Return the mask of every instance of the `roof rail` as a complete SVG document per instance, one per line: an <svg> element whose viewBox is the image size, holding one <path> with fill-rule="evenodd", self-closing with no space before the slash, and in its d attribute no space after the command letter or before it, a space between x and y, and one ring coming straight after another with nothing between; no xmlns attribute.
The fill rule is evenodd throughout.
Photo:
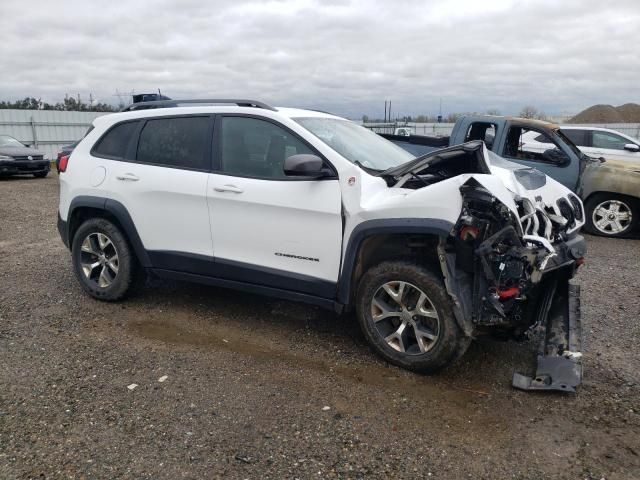
<svg viewBox="0 0 640 480"><path fill-rule="evenodd" d="M276 108L259 101L244 99L188 99L184 100L167 100L151 101L134 103L120 110L124 112L147 109L177 107L183 104L234 104L238 106L247 107L260 108L273 111L277 111Z"/></svg>

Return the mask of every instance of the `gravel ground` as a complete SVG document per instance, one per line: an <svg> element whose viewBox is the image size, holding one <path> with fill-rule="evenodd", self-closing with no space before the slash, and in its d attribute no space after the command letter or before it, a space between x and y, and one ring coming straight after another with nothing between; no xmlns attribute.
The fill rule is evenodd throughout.
<svg viewBox="0 0 640 480"><path fill-rule="evenodd" d="M46 179L0 179L0 478L499 478L640 479L640 281L640 241L588 237L589 260L577 280L582 284L585 380L577 395L520 392L509 387L513 370L532 373L534 345L492 341L475 342L459 363L436 377L418 376L388 365L369 352L352 316L339 317L321 309L209 287L152 280L127 302L111 304L97 302L83 295L72 274L69 256L56 231L57 181L55 173Z"/></svg>

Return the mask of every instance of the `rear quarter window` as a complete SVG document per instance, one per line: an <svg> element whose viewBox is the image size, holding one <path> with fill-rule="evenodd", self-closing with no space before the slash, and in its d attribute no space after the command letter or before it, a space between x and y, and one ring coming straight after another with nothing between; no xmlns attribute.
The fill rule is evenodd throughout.
<svg viewBox="0 0 640 480"><path fill-rule="evenodd" d="M93 148L91 152L94 156L113 159L125 159L129 144L133 137L138 126L138 121L132 122L127 122L116 125L107 131L100 139Z"/></svg>

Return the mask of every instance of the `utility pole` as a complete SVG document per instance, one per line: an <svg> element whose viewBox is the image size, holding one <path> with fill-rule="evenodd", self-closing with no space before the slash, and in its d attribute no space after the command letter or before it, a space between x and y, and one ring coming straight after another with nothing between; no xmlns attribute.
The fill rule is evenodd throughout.
<svg viewBox="0 0 640 480"><path fill-rule="evenodd" d="M131 90L131 92L126 93L128 92L123 93L116 89L115 94L112 96L115 96L119 98L119 104L120 108L125 108L126 104L131 103L131 99L134 94L135 94L135 90Z"/></svg>
<svg viewBox="0 0 640 480"><path fill-rule="evenodd" d="M384 123L386 123L387 119L387 100L385 100L384 113Z"/></svg>

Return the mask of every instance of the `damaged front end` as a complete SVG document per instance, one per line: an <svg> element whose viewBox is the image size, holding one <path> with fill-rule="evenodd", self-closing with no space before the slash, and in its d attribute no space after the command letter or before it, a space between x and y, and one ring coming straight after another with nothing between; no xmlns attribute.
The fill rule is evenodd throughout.
<svg viewBox="0 0 640 480"><path fill-rule="evenodd" d="M579 325L579 289L569 283L584 256L584 241L580 235L568 236L567 231L574 220L546 211L542 205L535 206L528 198L516 198L519 217L472 177L460 189L463 199L462 213L444 250L455 257L457 284L467 283L471 298L471 318L475 334L488 333L519 338L540 334L543 340L539 351L537 372L533 380L516 373L512 382L515 387L523 389L574 391L582 378Z"/></svg>
<svg viewBox="0 0 640 480"><path fill-rule="evenodd" d="M469 143L432 153L386 173L389 184L399 188L416 189L446 181L458 183L461 201L460 214L448 237L440 242L438 253L447 289L454 302L454 313L465 334L473 337L485 334L507 338L527 338L539 334L542 340L538 355L538 367L535 377L529 378L519 374L514 375L513 386L527 390L549 390L574 391L581 380L579 289L569 282L584 261L585 241L578 233L585 220L582 202L567 189L539 171L509 162L488 151L482 142Z"/></svg>

